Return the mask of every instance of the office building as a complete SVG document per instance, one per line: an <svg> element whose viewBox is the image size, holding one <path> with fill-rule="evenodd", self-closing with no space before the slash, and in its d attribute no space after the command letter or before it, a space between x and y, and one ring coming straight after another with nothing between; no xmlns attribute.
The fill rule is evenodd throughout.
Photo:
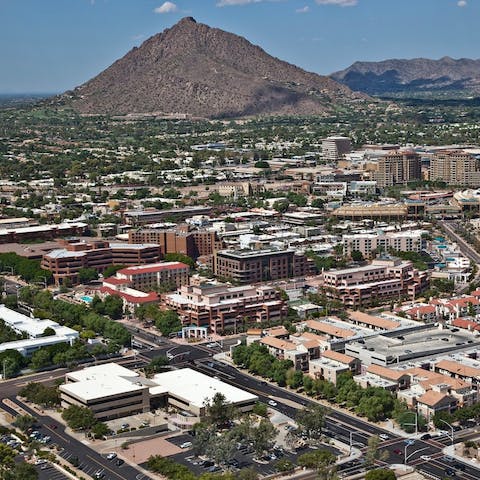
<svg viewBox="0 0 480 480"><path fill-rule="evenodd" d="M82 268L92 268L101 273L110 265L138 265L158 262L160 259L160 249L158 244L135 244L111 243L104 241L95 241L90 243L82 242L71 242L63 241L64 248L55 249L43 256L41 264L42 268L51 271L57 285L66 283L74 284L78 283L78 274Z"/></svg>
<svg viewBox="0 0 480 480"><path fill-rule="evenodd" d="M79 336L79 332L68 327L59 325L58 323L48 319L44 319L32 318L23 314L10 309L1 303L0 308L0 318L4 323L18 334L22 335L27 338L0 344L0 352L8 350L16 350L24 356L29 356L37 350L41 348L61 343L67 343L71 345ZM53 331L53 335L44 336L46 328Z"/></svg>
<svg viewBox="0 0 480 480"><path fill-rule="evenodd" d="M314 265L308 258L303 255L296 254L294 250L269 250L224 250L216 252L214 256L213 267L216 276L227 279L239 284L250 284L259 282L305 276L314 271Z"/></svg>
<svg viewBox="0 0 480 480"><path fill-rule="evenodd" d="M129 243L154 243L159 245L162 256L171 253L180 253L188 256L195 260L200 256L212 255L216 251L224 248L224 244L215 231L199 230L190 230L188 226L182 226L175 229L162 229L144 228L137 230L129 231Z"/></svg>
<svg viewBox="0 0 480 480"><path fill-rule="evenodd" d="M65 378L66 383L59 386L61 405L64 409L74 405L90 408L98 420L106 420L123 417L139 413L149 412L150 406L149 387L143 384L140 375L133 371L114 363L110 363L86 368L82 370L67 373Z"/></svg>
<svg viewBox="0 0 480 480"><path fill-rule="evenodd" d="M322 141L322 153L323 159L329 161L334 162L340 160L344 158L346 154L351 152L351 143L350 138L346 137L338 136L332 136L328 137Z"/></svg>

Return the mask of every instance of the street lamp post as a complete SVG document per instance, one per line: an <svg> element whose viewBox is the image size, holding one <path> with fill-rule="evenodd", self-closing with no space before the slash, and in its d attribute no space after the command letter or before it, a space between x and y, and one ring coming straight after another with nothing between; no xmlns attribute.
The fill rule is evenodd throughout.
<svg viewBox="0 0 480 480"><path fill-rule="evenodd" d="M422 451L427 450L431 447L426 447L419 450L415 450L411 453L408 456L407 454L407 450L410 445L413 445L412 441L406 441L406 443L404 449L404 468L406 471L407 467L407 462L409 458L410 458L417 453L421 452Z"/></svg>
<svg viewBox="0 0 480 480"><path fill-rule="evenodd" d="M451 433L450 436L447 432L447 436L449 436L450 437L452 446L454 445L454 429L452 425L445 421L441 419L438 420L443 423L444 423L451 429Z"/></svg>
<svg viewBox="0 0 480 480"><path fill-rule="evenodd" d="M349 434L349 455L353 454L352 453L353 448L354 444L353 439L353 434L357 433L358 432L350 431ZM359 446L363 447L364 445L358 442L356 442Z"/></svg>

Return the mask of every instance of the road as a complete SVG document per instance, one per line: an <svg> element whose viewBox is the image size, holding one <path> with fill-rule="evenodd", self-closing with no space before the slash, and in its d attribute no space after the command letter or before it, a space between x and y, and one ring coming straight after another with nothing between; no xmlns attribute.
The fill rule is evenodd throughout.
<svg viewBox="0 0 480 480"><path fill-rule="evenodd" d="M463 254L468 258L477 264L480 264L480 254L467 242L455 231L455 222L443 220L439 220L438 224L439 223L443 229L450 239L456 242L460 249Z"/></svg>

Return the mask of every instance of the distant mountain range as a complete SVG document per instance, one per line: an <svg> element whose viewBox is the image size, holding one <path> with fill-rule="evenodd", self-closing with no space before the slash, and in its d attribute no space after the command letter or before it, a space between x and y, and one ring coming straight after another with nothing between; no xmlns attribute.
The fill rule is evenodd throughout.
<svg viewBox="0 0 480 480"><path fill-rule="evenodd" d="M444 57L438 60L419 58L407 60L397 59L386 60L378 62L356 62L346 69L332 74L331 78L347 86L354 91L363 92L370 95L384 95L392 93L418 93L463 92L480 93L480 60L464 59L453 59L449 57Z"/></svg>
<svg viewBox="0 0 480 480"><path fill-rule="evenodd" d="M216 118L227 118L264 115L300 115L321 114L332 109L336 105L366 99L366 95L354 93L348 88L327 77L307 72L298 67L273 57L241 37L197 22L189 17L181 20L174 26L146 40L140 47L136 47L88 82L56 98L56 102L70 105L79 112L87 114L129 114L188 115L193 117Z"/></svg>

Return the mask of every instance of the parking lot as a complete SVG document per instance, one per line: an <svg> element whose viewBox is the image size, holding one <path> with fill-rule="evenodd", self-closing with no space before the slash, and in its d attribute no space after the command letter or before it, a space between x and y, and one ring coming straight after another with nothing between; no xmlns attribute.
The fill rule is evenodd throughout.
<svg viewBox="0 0 480 480"><path fill-rule="evenodd" d="M293 452L285 450L281 448L272 450L269 457L265 456L259 461L253 460L254 454L252 449L244 446L239 445L237 450L232 459L230 466L232 470L238 470L244 468L253 467L256 471L262 475L268 475L276 473L276 463L281 458L287 459L295 463L299 455L316 450L309 447L302 448ZM198 457L193 454L191 447L182 448L183 451L172 455L169 457L176 462L186 466L194 473L199 476L204 473L211 472L219 472L221 469L215 466L214 462L203 457ZM182 434L168 439L168 442L172 443L180 448L183 445L193 443L194 437L188 434ZM325 444L320 447L321 449L328 450L337 455L341 452L330 445Z"/></svg>
<svg viewBox="0 0 480 480"><path fill-rule="evenodd" d="M157 415L152 412L147 412L112 420L106 422L109 428L114 432L121 430L127 431L133 428L138 429L144 428L150 426L156 426L165 424L166 420L166 416L162 414Z"/></svg>
<svg viewBox="0 0 480 480"><path fill-rule="evenodd" d="M94 477L96 472L104 470L101 465L96 464L93 462L88 463L80 461L78 457L74 454L65 450L58 454L63 458L70 464L74 467L83 472L90 477ZM111 470L122 472L121 471L122 466L126 463L116 456L108 461L112 462L111 463ZM54 477L50 477L46 476L44 480L49 480ZM103 457L107 458L106 453ZM59 478L65 478L64 476Z"/></svg>
<svg viewBox="0 0 480 480"><path fill-rule="evenodd" d="M38 480L70 480L70 478L65 475L60 471L52 464L52 463L48 462L42 465L38 465L35 467L38 473Z"/></svg>

